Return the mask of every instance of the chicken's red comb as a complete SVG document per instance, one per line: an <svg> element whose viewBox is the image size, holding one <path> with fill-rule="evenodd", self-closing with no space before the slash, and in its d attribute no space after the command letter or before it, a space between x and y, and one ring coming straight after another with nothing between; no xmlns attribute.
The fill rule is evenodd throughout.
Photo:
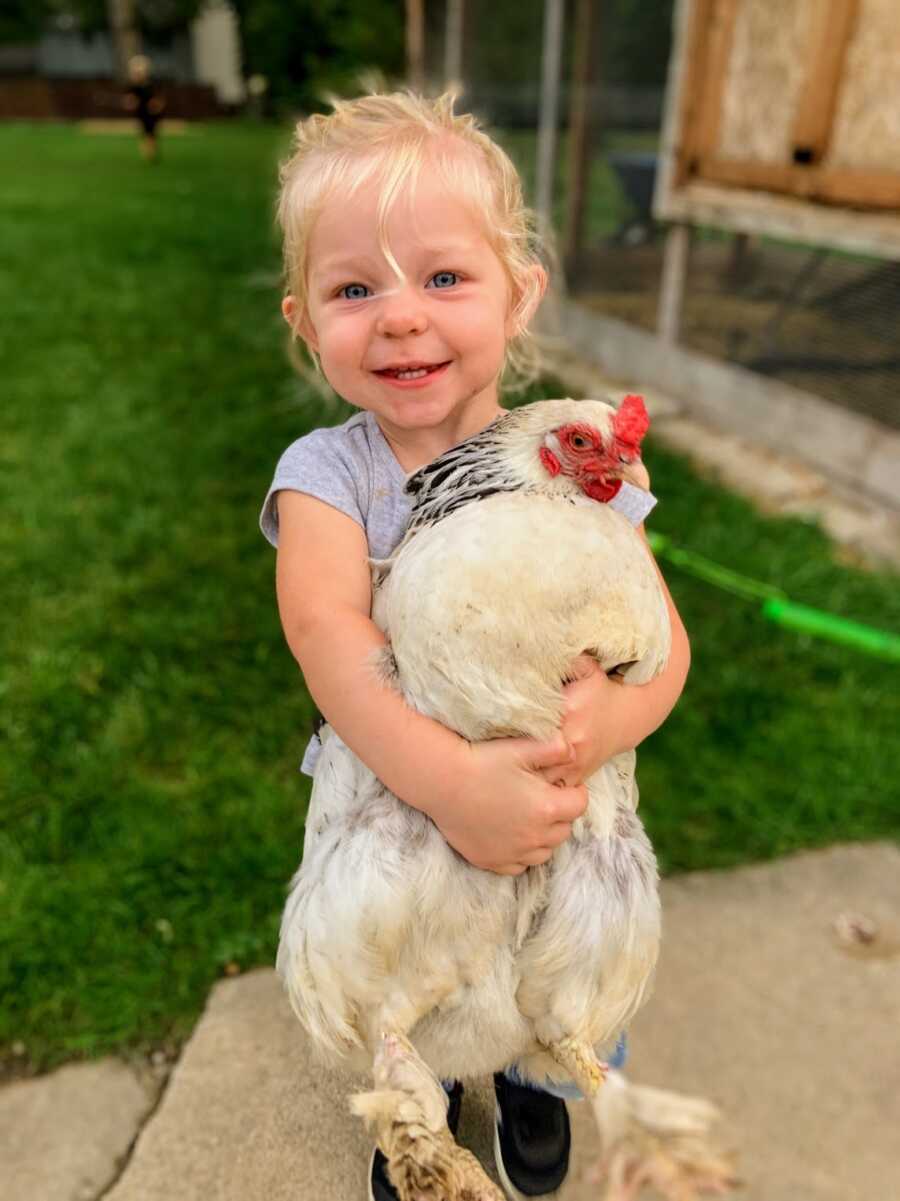
<svg viewBox="0 0 900 1201"><path fill-rule="evenodd" d="M650 424L643 398L635 394L630 394L625 396L613 420L613 431L617 440L626 445L638 450L642 440L648 429Z"/></svg>

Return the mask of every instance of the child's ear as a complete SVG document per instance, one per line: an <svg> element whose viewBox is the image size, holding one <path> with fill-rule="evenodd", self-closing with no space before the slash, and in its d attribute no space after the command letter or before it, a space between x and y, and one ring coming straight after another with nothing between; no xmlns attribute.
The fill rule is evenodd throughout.
<svg viewBox="0 0 900 1201"><path fill-rule="evenodd" d="M298 321L298 306L293 295L288 294L282 301L282 314L295 336L302 338L312 352L316 352L318 348L318 338L315 330L309 318L308 311L305 307L302 314Z"/></svg>
<svg viewBox="0 0 900 1201"><path fill-rule="evenodd" d="M548 278L546 270L539 264L534 264L529 269L526 280L509 312L506 325L506 335L508 340L521 333L528 325L539 305L547 288Z"/></svg>

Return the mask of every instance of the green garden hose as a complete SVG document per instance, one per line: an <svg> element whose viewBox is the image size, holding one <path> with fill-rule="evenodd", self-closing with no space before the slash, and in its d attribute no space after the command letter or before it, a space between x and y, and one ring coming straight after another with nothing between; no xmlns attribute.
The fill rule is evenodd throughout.
<svg viewBox="0 0 900 1201"><path fill-rule="evenodd" d="M859 650L884 659L900 662L900 636L811 607L792 602L780 588L757 581L726 568L698 554L673 545L666 536L650 532L648 539L654 554L690 574L744 599L763 601L761 611L768 620L787 628Z"/></svg>

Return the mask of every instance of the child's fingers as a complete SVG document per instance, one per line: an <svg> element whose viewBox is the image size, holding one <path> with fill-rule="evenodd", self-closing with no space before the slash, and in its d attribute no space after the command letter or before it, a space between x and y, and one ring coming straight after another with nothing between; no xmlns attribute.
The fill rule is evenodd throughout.
<svg viewBox="0 0 900 1201"><path fill-rule="evenodd" d="M558 734L545 742L539 742L528 739L517 740L521 745L524 763L528 767L534 770L571 763L574 758L574 751L570 744L562 735Z"/></svg>
<svg viewBox="0 0 900 1201"><path fill-rule="evenodd" d="M567 822L557 822L544 835L546 844L521 854L517 862L497 866L491 869L497 874L504 875L520 875L529 867L541 865L551 860L554 850L571 836L572 826Z"/></svg>
<svg viewBox="0 0 900 1201"><path fill-rule="evenodd" d="M546 863L552 856L556 848L564 842L571 836L572 828L571 824L567 822L558 822L544 834L545 844L519 856L519 864L525 867L537 866Z"/></svg>
<svg viewBox="0 0 900 1201"><path fill-rule="evenodd" d="M553 808L551 830L559 823L569 823L573 822L582 815L587 807L588 799L587 789L583 784L575 787L556 787Z"/></svg>
<svg viewBox="0 0 900 1201"><path fill-rule="evenodd" d="M546 842L546 847L540 849L546 849L551 852L554 850L570 837L572 832L572 823L568 822L559 822L550 827L545 836Z"/></svg>
<svg viewBox="0 0 900 1201"><path fill-rule="evenodd" d="M538 769L537 773L549 783L557 787L576 787L581 783L582 779L576 765L564 764Z"/></svg>

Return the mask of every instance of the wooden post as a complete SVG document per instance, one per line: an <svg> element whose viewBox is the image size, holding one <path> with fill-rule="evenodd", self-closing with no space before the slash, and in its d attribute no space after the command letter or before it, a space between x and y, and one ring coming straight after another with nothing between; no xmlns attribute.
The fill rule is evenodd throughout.
<svg viewBox="0 0 900 1201"><path fill-rule="evenodd" d="M665 243L657 323L657 333L664 343L674 345L679 339L682 306L691 235L690 226L685 223L674 223L668 230Z"/></svg>
<svg viewBox="0 0 900 1201"><path fill-rule="evenodd" d="M423 0L406 0L406 39L407 83L413 91L423 94L425 90L425 74L424 15Z"/></svg>
<svg viewBox="0 0 900 1201"><path fill-rule="evenodd" d="M701 61L693 64L698 90L696 97L697 105L689 159L702 169L703 163L715 157L718 146L723 96L739 6L738 0L716 0L711 8L708 38L704 44L705 52Z"/></svg>
<svg viewBox="0 0 900 1201"><path fill-rule="evenodd" d="M544 31L542 57L542 76L537 155L535 207L547 230L552 229L553 217L552 207L556 152L563 12L564 0L545 0L544 15Z"/></svg>
<svg viewBox="0 0 900 1201"><path fill-rule="evenodd" d="M571 283L577 282L580 255L582 250L587 194L589 190L593 137L591 98L592 86L596 86L595 72L598 56L597 24L594 0L577 0L573 32L574 57L569 109L567 199L563 252L567 275Z"/></svg>
<svg viewBox="0 0 900 1201"><path fill-rule="evenodd" d="M809 36L810 55L808 76L797 101L791 133L791 145L794 161L802 165L818 163L825 155L831 133L847 50L859 15L859 0L831 0L831 4L814 6L811 11L812 27Z"/></svg>
<svg viewBox="0 0 900 1201"><path fill-rule="evenodd" d="M462 88L462 61L464 14L464 0L447 0L445 32L444 81L445 89L455 85Z"/></svg>
<svg viewBox="0 0 900 1201"><path fill-rule="evenodd" d="M729 286L739 287L746 283L752 273L752 253L751 236L744 232L737 232L732 236L728 263L724 275L724 281Z"/></svg>

